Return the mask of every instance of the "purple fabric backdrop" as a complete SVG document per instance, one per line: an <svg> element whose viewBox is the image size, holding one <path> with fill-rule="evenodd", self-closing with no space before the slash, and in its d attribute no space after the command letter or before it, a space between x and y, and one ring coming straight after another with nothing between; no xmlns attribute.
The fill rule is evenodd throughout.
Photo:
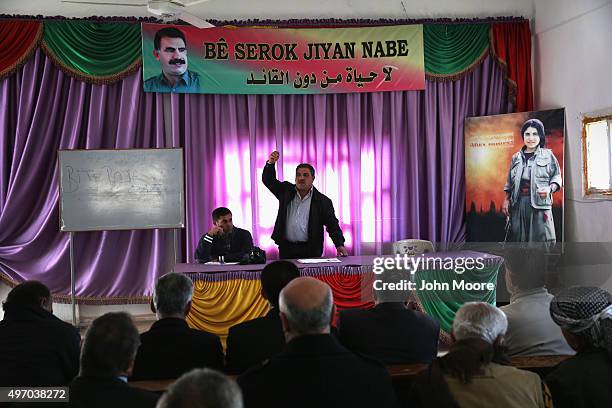
<svg viewBox="0 0 612 408"><path fill-rule="evenodd" d="M18 282L31 279L43 280L55 294L70 295L70 279L68 233L59 233L59 225L57 149L165 147L161 95L142 93L141 74L137 73L116 84L99 86L86 84L65 75L40 51L16 74L0 82L0 210L0 276L9 281ZM76 274L77 278L76 293L93 301L98 297L115 297L117 302L148 294L155 279L168 268L172 231L156 231L94 232L75 233Z"/></svg>
<svg viewBox="0 0 612 408"><path fill-rule="evenodd" d="M187 234L187 257L191 261L197 240L210 226L210 211L220 204L232 208L236 225L252 230L256 244L267 249L275 248L270 240L278 202L261 184L261 168L272 149L280 149L279 178L292 180L296 163L309 160L317 169L315 185L332 199L352 253L375 253L383 250L383 244L407 237L420 237L446 243L464 240L463 121L466 116L505 113L503 72L489 58L471 74L457 82L428 83L425 91L300 96L212 95L172 95L170 112L173 146L185 146L188 229ZM69 257L68 234L59 232L57 148L131 148L164 147L164 115L161 95L143 93L140 72L110 86L87 85L64 75L39 51L18 73L0 82L0 278L14 282L35 278L46 283L55 294L69 295ZM117 232L76 233L77 295L93 302L142 301L141 296L148 295L155 279L169 269L172 231Z"/></svg>
<svg viewBox="0 0 612 408"><path fill-rule="evenodd" d="M315 186L331 198L352 254L379 253L397 239L421 238L443 243L462 242L465 238L464 215L464 164L463 121L468 116L497 114L507 112L503 73L490 57L472 73L459 81L445 83L427 82L425 91L293 96L267 95L172 95L172 131L175 142L185 145L188 220L187 225L187 255L191 262L199 239L211 226L210 213L216 206L228 206L233 212L234 224L252 231L255 244L267 250L272 257L277 256L276 248L270 238L278 206L276 200L261 183L261 170L270 152L276 149L282 154L277 169L279 179L293 181L296 163L309 162L316 168ZM328 237L326 255L336 255Z"/></svg>

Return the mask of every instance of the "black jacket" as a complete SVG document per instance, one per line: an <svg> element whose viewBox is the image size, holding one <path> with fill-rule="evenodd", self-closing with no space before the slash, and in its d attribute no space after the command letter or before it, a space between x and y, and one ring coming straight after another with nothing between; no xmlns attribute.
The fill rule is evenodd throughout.
<svg viewBox="0 0 612 408"><path fill-rule="evenodd" d="M544 379L547 384L552 395L553 403L555 408L592 408L610 406L612 399L612 360L604 348L592 348L579 351L576 355L563 362Z"/></svg>
<svg viewBox="0 0 612 408"><path fill-rule="evenodd" d="M240 228L234 227L231 235L229 252L227 249L225 240L218 236L212 237L207 234L201 237L195 253L195 259L200 262L207 262L223 254L225 262L233 262L240 261L244 255L249 254L253 246L253 242L252 237L249 231Z"/></svg>
<svg viewBox="0 0 612 408"><path fill-rule="evenodd" d="M257 367L249 370L237 379L243 393L245 408L307 407L328 408L346 407L357 408L381 408L396 407L397 403L390 377L385 367L376 362L363 359L355 355L343 347L329 334L299 336L288 342L284 351Z"/></svg>
<svg viewBox="0 0 612 408"><path fill-rule="evenodd" d="M308 244L310 256L316 257L322 255L324 238L323 231L323 226L326 226L329 235L336 247L343 246L345 241L334 211L333 205L330 199L313 187L312 198L308 226ZM271 238L279 245L286 241L286 222L288 206L295 196L296 192L295 184L286 181L280 182L276 177L275 165L266 163L262 175L262 180L264 184L275 196L279 201L279 205L277 217Z"/></svg>
<svg viewBox="0 0 612 408"><path fill-rule="evenodd" d="M226 357L226 372L229 374L241 374L249 368L281 352L285 345L285 338L278 309L273 307L265 316L247 321L231 327L227 338Z"/></svg>
<svg viewBox="0 0 612 408"><path fill-rule="evenodd" d="M0 323L0 386L57 386L68 385L78 372L79 364L80 336L77 329L71 325L62 321L45 309L38 307L17 307L7 305L4 318Z"/></svg>
<svg viewBox="0 0 612 408"><path fill-rule="evenodd" d="M350 350L356 353L366 355L377 360L386 365L395 364L430 363L436 357L437 352L440 327L438 322L426 314L406 308L402 303L389 302L379 304L370 309L349 309L340 311L338 326L338 333L341 343Z"/></svg>
<svg viewBox="0 0 612 408"><path fill-rule="evenodd" d="M185 319L173 318L166 318L155 321L150 330L141 334L141 344L137 353L131 380L173 379L194 368L206 367L221 370L223 366L223 353L219 337L211 333L189 328Z"/></svg>
<svg viewBox="0 0 612 408"><path fill-rule="evenodd" d="M118 408L122 407L139 408L154 408L159 397L157 394L147 391L132 387L118 378L112 377L78 376L70 386L69 396L70 400L70 407L79 408Z"/></svg>

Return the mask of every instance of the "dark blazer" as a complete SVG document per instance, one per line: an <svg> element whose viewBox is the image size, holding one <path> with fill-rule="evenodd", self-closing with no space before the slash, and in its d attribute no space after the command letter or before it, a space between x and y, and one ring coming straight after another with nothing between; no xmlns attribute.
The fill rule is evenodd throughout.
<svg viewBox="0 0 612 408"><path fill-rule="evenodd" d="M604 348L592 348L579 352L574 356L563 362L552 372L546 376L545 381L550 390L555 408L592 408L610 406L612 399L612 360Z"/></svg>
<svg viewBox="0 0 612 408"><path fill-rule="evenodd" d="M386 365L395 364L429 363L436 357L437 352L440 327L438 322L426 314L406 308L402 303L389 302L379 304L370 309L352 309L342 310L339 316L338 331L340 342L351 351L371 357Z"/></svg>
<svg viewBox="0 0 612 408"><path fill-rule="evenodd" d="M320 257L323 252L323 245L324 239L323 226L326 226L329 235L336 247L344 245L345 240L334 212L332 201L326 196L313 187L308 226L308 250L309 256ZM266 163L263 170L262 179L264 184L275 196L279 201L279 205L277 217L271 238L279 245L286 241L286 222L288 206L295 196L296 192L295 184L286 181L280 182L276 177L275 165Z"/></svg>
<svg viewBox="0 0 612 408"><path fill-rule="evenodd" d="M70 407L79 408L118 408L122 407L139 408L151 408L155 407L159 397L155 393L131 387L119 378L112 377L79 376L71 383L69 393Z"/></svg>
<svg viewBox="0 0 612 408"><path fill-rule="evenodd" d="M173 379L194 368L206 367L221 370L223 366L223 355L221 343L219 337L211 333L189 328L185 319L173 318L164 318L155 322L149 331L140 334L141 342L135 361L132 380Z"/></svg>
<svg viewBox="0 0 612 408"><path fill-rule="evenodd" d="M224 239L218 236L212 237L207 234L203 235L200 240L195 253L195 259L199 262L207 262L223 254L225 262L233 262L240 261L244 255L249 254L253 246L253 240L250 232L241 228L233 227L230 242L230 248L228 252Z"/></svg>
<svg viewBox="0 0 612 408"><path fill-rule="evenodd" d="M77 329L71 325L62 321L43 308L22 306L18 307L6 305L4 318L0 323L0 386L55 386L68 385L73 378L78 374L79 362L80 336Z"/></svg>
<svg viewBox="0 0 612 408"><path fill-rule="evenodd" d="M249 370L237 379L242 390L246 408L304 407L331 408L345 407L358 408L384 408L397 406L396 400L390 377L385 367L374 361L365 360L355 355L342 346L329 334L302 336L292 339L281 353L262 364Z"/></svg>
<svg viewBox="0 0 612 408"><path fill-rule="evenodd" d="M281 352L285 345L285 338L278 309L273 307L265 316L241 323L230 328L226 345L226 372L229 374L240 374L249 368Z"/></svg>

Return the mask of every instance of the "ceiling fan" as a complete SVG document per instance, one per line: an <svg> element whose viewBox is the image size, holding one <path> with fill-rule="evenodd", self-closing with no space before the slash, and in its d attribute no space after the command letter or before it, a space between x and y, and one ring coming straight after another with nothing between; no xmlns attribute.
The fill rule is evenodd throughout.
<svg viewBox="0 0 612 408"><path fill-rule="evenodd" d="M185 8L208 1L210 0L118 0L61 0L62 3L87 4L105 6L118 6L147 7L147 11L166 22L180 20L199 28L210 28L215 26L207 21L197 16L186 12Z"/></svg>

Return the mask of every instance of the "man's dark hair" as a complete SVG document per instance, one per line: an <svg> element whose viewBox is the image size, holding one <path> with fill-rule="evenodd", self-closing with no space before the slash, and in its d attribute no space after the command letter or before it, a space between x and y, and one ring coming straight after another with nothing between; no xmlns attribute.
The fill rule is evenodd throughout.
<svg viewBox="0 0 612 408"><path fill-rule="evenodd" d="M167 27L161 29L156 32L154 39L154 48L159 51L161 46L161 38L167 37L168 38L181 38L185 44L187 44L184 33L178 29L173 27Z"/></svg>
<svg viewBox="0 0 612 408"><path fill-rule="evenodd" d="M315 174L315 170L313 166L311 164L305 163L300 163L302 164L298 164L296 168L296 173L299 168L305 168L309 169L313 178L314 178Z"/></svg>
<svg viewBox="0 0 612 408"><path fill-rule="evenodd" d="M231 212L228 208L224 207L220 207L213 210L212 215L213 222L217 222L221 217L226 215L231 214Z"/></svg>
<svg viewBox="0 0 612 408"><path fill-rule="evenodd" d="M539 288L545 286L546 260L545 255L543 250L534 248L510 248L504 253L505 264L506 268L510 271L511 275L512 284L518 288L524 290Z"/></svg>
<svg viewBox="0 0 612 408"><path fill-rule="evenodd" d="M26 281L17 285L9 292L5 301L3 304L3 308L5 311L8 307L41 306L41 299L49 299L51 296L49 288L41 282L37 281Z"/></svg>
<svg viewBox="0 0 612 408"><path fill-rule="evenodd" d="M135 358L140 342L139 334L129 314L122 312L104 314L93 321L86 333L81 352L81 375L90 375L114 377L128 369L131 361Z"/></svg>
<svg viewBox="0 0 612 408"><path fill-rule="evenodd" d="M299 277L299 271L296 265L289 261L282 260L270 263L264 267L261 273L261 281L262 289L270 303L277 309L279 305L279 295L282 289L292 280Z"/></svg>

